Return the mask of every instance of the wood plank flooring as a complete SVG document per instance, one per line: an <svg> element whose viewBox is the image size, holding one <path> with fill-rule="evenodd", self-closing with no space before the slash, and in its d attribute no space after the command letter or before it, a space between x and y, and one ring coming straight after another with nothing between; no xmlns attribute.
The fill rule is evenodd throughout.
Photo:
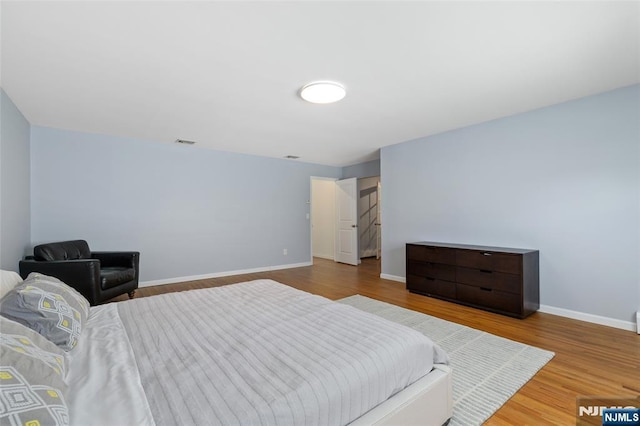
<svg viewBox="0 0 640 426"><path fill-rule="evenodd" d="M334 300L357 294L383 301L485 331L493 334L555 352L555 357L499 410L487 421L487 425L576 425L576 397L589 395L637 397L640 393L640 334L537 312L523 321L407 292L404 284L379 278L381 264L374 259L365 259L358 268L315 257L314 266L261 273L257 273L144 288L138 290L136 297L144 297L170 292L212 287L256 279L269 278L302 290ZM127 300L125 295L113 300Z"/></svg>

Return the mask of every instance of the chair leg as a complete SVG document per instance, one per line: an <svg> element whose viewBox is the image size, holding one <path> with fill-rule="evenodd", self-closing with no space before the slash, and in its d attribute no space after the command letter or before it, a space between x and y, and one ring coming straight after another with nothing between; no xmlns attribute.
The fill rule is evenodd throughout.
<svg viewBox="0 0 640 426"><path fill-rule="evenodd" d="M135 296L136 290L135 290L128 292L129 299L133 299Z"/></svg>

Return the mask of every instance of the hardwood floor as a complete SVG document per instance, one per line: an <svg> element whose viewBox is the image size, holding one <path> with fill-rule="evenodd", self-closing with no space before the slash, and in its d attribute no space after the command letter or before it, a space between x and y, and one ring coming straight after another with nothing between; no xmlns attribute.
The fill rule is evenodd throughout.
<svg viewBox="0 0 640 426"><path fill-rule="evenodd" d="M403 283L379 279L380 265L375 259L365 259L358 268L315 257L314 266L173 284L139 289L135 297L142 297L177 291L218 286L256 279L269 278L308 292L324 296L334 300L357 294L390 303L478 329L520 342L555 352L556 356L487 421L487 425L509 425L576 424L576 397L590 395L636 397L640 396L640 334L537 312L523 320L503 316L407 292ZM128 296L124 295L113 301L126 300Z"/></svg>

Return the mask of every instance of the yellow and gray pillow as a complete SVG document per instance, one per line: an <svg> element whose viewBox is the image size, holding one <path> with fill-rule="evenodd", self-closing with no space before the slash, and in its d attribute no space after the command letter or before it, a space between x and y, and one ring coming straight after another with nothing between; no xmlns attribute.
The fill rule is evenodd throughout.
<svg viewBox="0 0 640 426"><path fill-rule="evenodd" d="M37 273L31 273L24 282L12 289L0 302L0 315L24 325L34 330L64 350L69 351L76 346L89 311L89 302L74 289L55 278Z"/></svg>
<svg viewBox="0 0 640 426"><path fill-rule="evenodd" d="M0 424L41 425L69 425L69 414L65 399L66 386L64 382L65 360L63 352L55 345L33 330L18 323L0 316Z"/></svg>

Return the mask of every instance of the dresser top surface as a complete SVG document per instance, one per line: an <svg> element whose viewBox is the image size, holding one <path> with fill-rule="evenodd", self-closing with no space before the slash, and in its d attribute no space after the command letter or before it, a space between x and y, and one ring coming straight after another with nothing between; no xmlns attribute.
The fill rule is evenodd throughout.
<svg viewBox="0 0 640 426"><path fill-rule="evenodd" d="M471 250L478 250L495 252L512 253L522 254L536 252L539 250L516 248L509 248L501 247L483 246L463 244L457 244L437 242L430 242L424 241L422 242L413 242L407 244L430 246L446 248L462 249Z"/></svg>

